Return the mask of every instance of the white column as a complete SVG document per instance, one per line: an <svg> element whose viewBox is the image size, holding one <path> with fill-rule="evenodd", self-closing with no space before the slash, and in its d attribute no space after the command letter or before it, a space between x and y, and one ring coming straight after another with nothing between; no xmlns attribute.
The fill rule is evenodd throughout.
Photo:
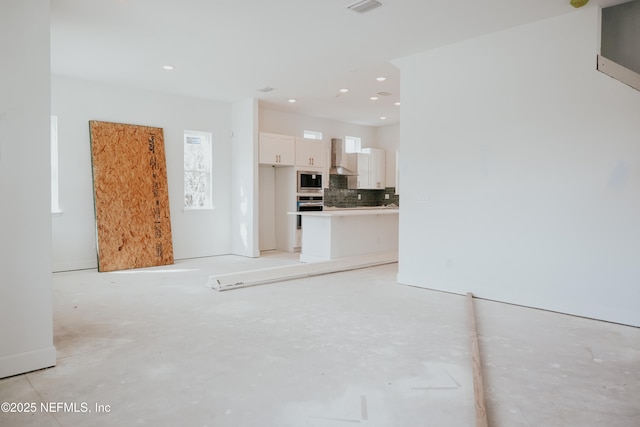
<svg viewBox="0 0 640 427"><path fill-rule="evenodd" d="M232 218L231 225L232 253L239 255L254 257L259 257L258 232L258 164L257 158L258 148L258 111L257 100L253 99L242 100L232 104L232 173L231 206Z"/></svg>
<svg viewBox="0 0 640 427"><path fill-rule="evenodd" d="M1 202L0 225L0 378L55 365L55 348L53 344L52 318L51 235L50 190L50 95L49 0L5 0L0 3L0 53L3 63L0 78L0 196Z"/></svg>

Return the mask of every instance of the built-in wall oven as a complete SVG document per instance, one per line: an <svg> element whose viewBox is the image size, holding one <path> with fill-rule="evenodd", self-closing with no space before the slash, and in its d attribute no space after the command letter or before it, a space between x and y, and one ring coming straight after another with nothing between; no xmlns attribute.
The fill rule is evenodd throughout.
<svg viewBox="0 0 640 427"><path fill-rule="evenodd" d="M297 212L323 211L323 196L297 196ZM300 229L302 228L302 220L300 215L297 215L297 228Z"/></svg>
<svg viewBox="0 0 640 427"><path fill-rule="evenodd" d="M299 193L318 192L322 192L323 190L322 172L302 171L297 171L297 190Z"/></svg>

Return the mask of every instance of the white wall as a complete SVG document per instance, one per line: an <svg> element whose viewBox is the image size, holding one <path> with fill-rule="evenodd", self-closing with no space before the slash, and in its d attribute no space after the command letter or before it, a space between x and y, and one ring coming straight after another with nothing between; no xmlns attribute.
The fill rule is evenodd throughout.
<svg viewBox="0 0 640 427"><path fill-rule="evenodd" d="M0 85L0 197L2 204L0 221L0 378L55 365L56 355L52 334L51 228L50 205L50 161L49 0L8 0L0 3L0 55L2 62Z"/></svg>
<svg viewBox="0 0 640 427"><path fill-rule="evenodd" d="M112 86L59 76L52 76L52 114L58 115L60 203L63 213L53 217L53 271L97 267L89 127L88 120L96 120L161 127L164 133L174 253L176 259L224 254L230 253L230 211L231 105L225 103ZM214 209L205 211L184 211L183 206L183 130L210 131L213 136L213 193Z"/></svg>
<svg viewBox="0 0 640 427"><path fill-rule="evenodd" d="M260 132L266 132L303 137L304 130L319 131L323 133L323 140L329 141L333 138L341 138L345 136L358 136L362 138L363 147L377 147L376 132L376 128L372 127L350 124L333 120L312 117L291 112L279 111L260 106L259 125Z"/></svg>
<svg viewBox="0 0 640 427"><path fill-rule="evenodd" d="M232 244L231 249L233 254L252 257L259 257L258 214L259 199L258 174L258 101L254 99L249 99L236 102L232 105L232 127L233 131L232 146L231 199L232 211L231 234Z"/></svg>
<svg viewBox="0 0 640 427"><path fill-rule="evenodd" d="M276 211L276 201L275 197L276 191L276 179L275 168L270 166L259 166L259 185L258 189L259 193L259 248L261 251L266 250L272 250L276 249L276 231L275 227Z"/></svg>
<svg viewBox="0 0 640 427"><path fill-rule="evenodd" d="M566 15L397 60L402 72L401 163L402 199L398 280L402 283L459 293L472 292L480 297L640 326L640 177L640 93L594 70L599 49L599 9L589 6Z"/></svg>

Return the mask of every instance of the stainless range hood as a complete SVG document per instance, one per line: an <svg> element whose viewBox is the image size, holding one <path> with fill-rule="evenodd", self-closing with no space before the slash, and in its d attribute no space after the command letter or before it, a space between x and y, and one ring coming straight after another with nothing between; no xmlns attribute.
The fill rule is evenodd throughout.
<svg viewBox="0 0 640 427"><path fill-rule="evenodd" d="M350 176L357 175L356 168L356 158L354 153L346 153L344 142L342 139L335 138L331 140L331 165L330 174L335 175L343 175Z"/></svg>

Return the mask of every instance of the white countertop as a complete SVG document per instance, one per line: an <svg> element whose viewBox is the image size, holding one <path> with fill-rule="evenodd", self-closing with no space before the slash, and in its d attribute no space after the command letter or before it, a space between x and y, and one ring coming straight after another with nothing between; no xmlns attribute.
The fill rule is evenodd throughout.
<svg viewBox="0 0 640 427"><path fill-rule="evenodd" d="M322 211L294 212L288 212L288 214L294 215L322 217L348 216L369 215L394 215L399 213L399 208L394 208L373 207L369 208L329 208Z"/></svg>

